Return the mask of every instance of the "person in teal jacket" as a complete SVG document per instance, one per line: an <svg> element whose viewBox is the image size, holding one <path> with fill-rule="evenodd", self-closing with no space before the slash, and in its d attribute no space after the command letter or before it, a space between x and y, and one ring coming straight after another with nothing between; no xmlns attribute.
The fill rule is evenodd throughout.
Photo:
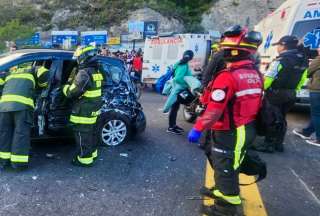
<svg viewBox="0 0 320 216"><path fill-rule="evenodd" d="M176 97L177 97L178 93L183 90L188 88L188 84L185 82L184 78L187 76L192 76L192 73L189 67L188 63L192 60L194 55L193 51L189 50L188 50L186 51L185 51L181 60L177 63L174 66L173 91L177 93L175 94L170 94L172 95ZM180 103L177 99L174 104L171 107L169 115L169 126L167 130L168 133L171 133L181 135L184 130L176 124L177 115L180 107ZM178 86L176 90L175 86Z"/></svg>

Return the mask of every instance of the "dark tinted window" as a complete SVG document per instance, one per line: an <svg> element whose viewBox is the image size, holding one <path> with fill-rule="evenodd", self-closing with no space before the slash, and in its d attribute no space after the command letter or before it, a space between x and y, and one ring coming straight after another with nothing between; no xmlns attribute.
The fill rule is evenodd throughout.
<svg viewBox="0 0 320 216"><path fill-rule="evenodd" d="M70 60L66 60L64 61L63 62L63 67L61 79L62 84L66 83L69 78L71 77L75 77L77 70L77 65L76 61Z"/></svg>
<svg viewBox="0 0 320 216"><path fill-rule="evenodd" d="M309 21L301 21L296 23L293 30L292 35L294 35L298 37L298 38L302 38L309 32L314 31L312 30L320 28L320 20L311 20Z"/></svg>

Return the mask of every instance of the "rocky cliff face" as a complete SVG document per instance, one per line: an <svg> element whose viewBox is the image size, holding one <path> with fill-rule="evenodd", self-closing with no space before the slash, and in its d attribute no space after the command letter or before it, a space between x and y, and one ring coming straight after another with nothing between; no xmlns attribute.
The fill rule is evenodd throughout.
<svg viewBox="0 0 320 216"><path fill-rule="evenodd" d="M5 19L9 20L18 17L22 22L29 23L36 26L40 30L63 30L67 29L80 30L107 30L115 36L128 31L128 21L133 20L137 20L142 21L147 20L159 22L159 32L183 32L188 26L183 23L183 19L179 18L179 13L171 14L167 12L165 16L157 11L149 8L147 2L155 2L164 7L165 2L150 0L48 0L0 0L0 24L4 24ZM227 27L236 24L244 24L249 23L251 27L256 24L274 8L278 7L284 0L215 0L212 7L205 13L202 16L201 26L206 30L217 30L222 31Z"/></svg>
<svg viewBox="0 0 320 216"><path fill-rule="evenodd" d="M272 11L272 9L279 7L285 0L224 0L218 2L206 13L202 16L202 20L201 25L207 30L215 30L224 31L226 27L231 26L235 24L239 24L243 25L248 24L251 28L255 25L264 17Z"/></svg>
<svg viewBox="0 0 320 216"><path fill-rule="evenodd" d="M159 25L158 27L159 32L183 32L184 30L184 26L182 22L176 19L172 18L168 18L164 16L158 12L149 8L142 8L144 9L140 9L130 12L128 19L122 20L121 25L111 26L110 29L109 29L111 33L116 35L128 31L128 21L158 21Z"/></svg>

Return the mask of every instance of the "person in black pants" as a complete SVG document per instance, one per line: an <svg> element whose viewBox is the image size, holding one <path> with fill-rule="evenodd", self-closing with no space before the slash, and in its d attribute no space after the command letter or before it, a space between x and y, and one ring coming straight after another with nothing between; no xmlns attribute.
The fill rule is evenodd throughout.
<svg viewBox="0 0 320 216"><path fill-rule="evenodd" d="M180 101L178 100L172 105L169 115L169 128L173 128L178 127L176 123L177 117L178 112L180 108ZM183 132L183 129L179 127L179 128L181 132L179 133Z"/></svg>
<svg viewBox="0 0 320 216"><path fill-rule="evenodd" d="M192 73L189 67L188 63L192 60L194 55L193 51L189 50L188 50L186 51L185 51L182 58L179 62L174 65L174 75L173 82L187 89L188 87L187 83L184 81L184 77L187 76L192 76ZM180 127L176 125L176 121L178 112L180 107L181 101L179 101L178 96L176 101L171 107L169 115L169 126L167 130L168 133L172 133L174 134L181 135L184 130Z"/></svg>
<svg viewBox="0 0 320 216"><path fill-rule="evenodd" d="M264 152L273 153L274 151L283 152L284 150L284 145L283 145L287 129L286 115L296 102L296 92L299 91L307 80L308 65L308 61L304 53L299 50L298 42L299 42L298 38L294 36L285 36L278 40L280 41L272 45L277 46L277 48L279 55L270 65L267 71L264 75L264 86L266 99L274 106L280 110L285 122L285 127L281 130L271 130L267 131L267 134L263 143L258 143L254 145L255 150Z"/></svg>

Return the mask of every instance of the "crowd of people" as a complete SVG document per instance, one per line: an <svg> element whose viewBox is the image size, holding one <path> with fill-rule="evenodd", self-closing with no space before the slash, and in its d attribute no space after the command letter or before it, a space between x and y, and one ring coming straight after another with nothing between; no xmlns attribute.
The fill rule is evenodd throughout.
<svg viewBox="0 0 320 216"><path fill-rule="evenodd" d="M134 49L130 51L126 50L124 52L119 50L118 50L114 52L110 51L111 50L104 46L99 49L99 54L103 56L106 56L118 58L123 60L126 64L129 72L134 72L134 76L138 78L138 79L141 78L142 69L143 59L143 52L141 48L140 47L137 51Z"/></svg>

